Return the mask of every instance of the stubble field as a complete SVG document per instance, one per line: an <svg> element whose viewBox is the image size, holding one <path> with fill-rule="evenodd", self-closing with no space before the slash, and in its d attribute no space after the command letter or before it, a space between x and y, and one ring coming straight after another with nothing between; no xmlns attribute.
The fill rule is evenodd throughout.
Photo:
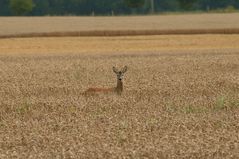
<svg viewBox="0 0 239 159"><path fill-rule="evenodd" d="M174 35L152 36L110 37L75 37L53 38L22 38L0 39L0 158L239 158L239 151L239 42L239 35ZM112 70L112 66L122 67L126 65L129 66L124 78L124 93L120 96L113 94L100 94L93 96L82 96L82 92L92 86L108 88L116 86L116 78Z"/></svg>
<svg viewBox="0 0 239 159"><path fill-rule="evenodd" d="M222 34L227 33L239 33L239 13L234 13L222 14L216 13L218 14L191 14L177 15L133 16L121 16L103 17L99 16L93 17L76 17L72 16L66 17L0 17L0 37L37 37L54 36L58 37L65 36L106 36L119 35L123 36L132 35L147 35L178 34L185 33L183 34L218 33Z"/></svg>

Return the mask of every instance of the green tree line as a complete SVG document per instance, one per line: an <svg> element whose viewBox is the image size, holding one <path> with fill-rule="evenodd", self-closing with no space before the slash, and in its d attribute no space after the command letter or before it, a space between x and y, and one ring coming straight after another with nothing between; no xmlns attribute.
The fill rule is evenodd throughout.
<svg viewBox="0 0 239 159"><path fill-rule="evenodd" d="M147 14L151 12L159 13L162 12L170 12L193 11L199 11L222 10L228 9L227 10L231 11L235 10L239 8L239 0L0 0L0 16L23 15L35 16L48 15L110 15L118 15L141 14Z"/></svg>

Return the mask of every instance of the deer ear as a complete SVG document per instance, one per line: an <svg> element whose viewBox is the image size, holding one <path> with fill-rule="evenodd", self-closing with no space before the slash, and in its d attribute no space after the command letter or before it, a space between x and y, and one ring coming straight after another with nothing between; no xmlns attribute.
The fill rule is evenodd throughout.
<svg viewBox="0 0 239 159"><path fill-rule="evenodd" d="M118 71L113 65L113 72L118 73Z"/></svg>
<svg viewBox="0 0 239 159"><path fill-rule="evenodd" d="M127 70L127 66L123 66L125 67L123 68L122 73L125 73Z"/></svg>

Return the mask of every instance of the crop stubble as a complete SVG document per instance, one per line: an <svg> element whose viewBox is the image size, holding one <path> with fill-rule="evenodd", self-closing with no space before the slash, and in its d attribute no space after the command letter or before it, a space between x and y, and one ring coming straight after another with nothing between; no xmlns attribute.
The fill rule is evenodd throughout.
<svg viewBox="0 0 239 159"><path fill-rule="evenodd" d="M139 35L143 35L180 34L184 34L217 33L226 34L239 33L239 13L234 13L222 14L219 13L215 14L196 14L174 15L166 15L144 16L121 16L103 17L99 16L95 17L76 17L72 16L64 17L0 17L0 38L7 37L26 37L65 36L102 36Z"/></svg>
<svg viewBox="0 0 239 159"><path fill-rule="evenodd" d="M94 55L113 54L148 53L177 52L175 53L186 52L188 53L193 52L199 52L203 53L207 50L213 52L225 50L227 52L236 52L239 48L238 42L239 38L238 34L228 35L221 35L219 34L215 35L209 34L207 35L172 35L150 36L139 36L107 37L76 37L54 38L55 37L47 38L20 38L0 39L0 55L28 55L33 54L31 55L65 54L71 53L69 54Z"/></svg>

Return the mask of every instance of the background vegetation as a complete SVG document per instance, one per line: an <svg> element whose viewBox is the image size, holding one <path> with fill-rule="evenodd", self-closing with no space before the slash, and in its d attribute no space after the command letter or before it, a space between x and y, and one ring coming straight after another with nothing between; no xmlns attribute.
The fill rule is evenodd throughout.
<svg viewBox="0 0 239 159"><path fill-rule="evenodd" d="M43 0L0 0L0 15L4 16L15 15L29 15L33 16L44 15L103 15L117 15L140 14L147 14L153 11L157 13L162 12L190 11L208 11L212 10L229 12L234 11L239 8L239 0ZM153 9L150 7L154 6Z"/></svg>

